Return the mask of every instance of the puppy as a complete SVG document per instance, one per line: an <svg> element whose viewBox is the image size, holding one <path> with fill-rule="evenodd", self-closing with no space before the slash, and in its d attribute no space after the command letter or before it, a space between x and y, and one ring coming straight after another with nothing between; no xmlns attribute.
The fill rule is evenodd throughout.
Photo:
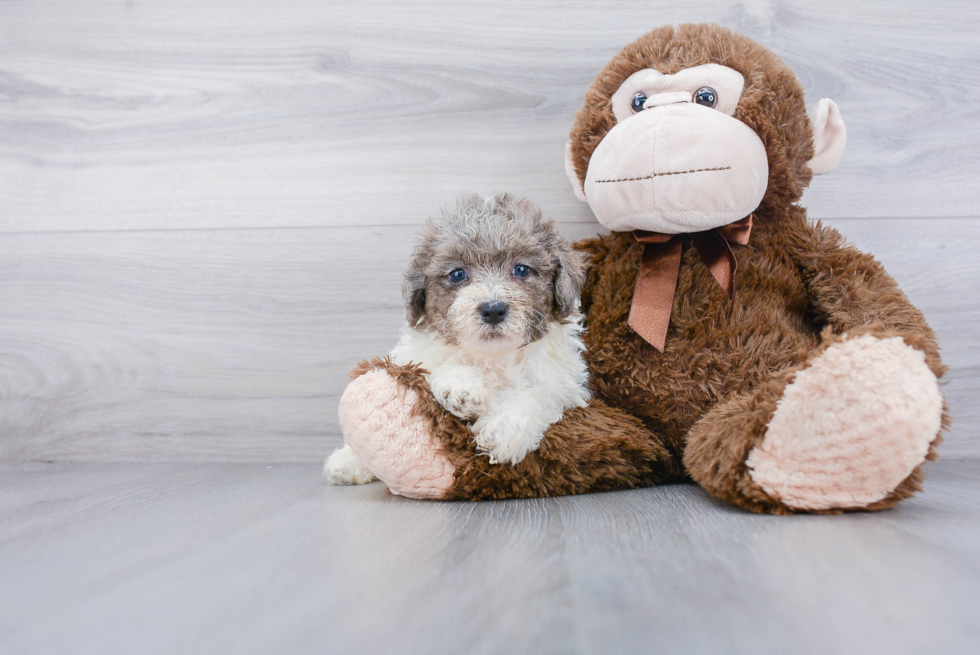
<svg viewBox="0 0 980 655"><path fill-rule="evenodd" d="M403 285L408 322L390 356L396 364L417 363L430 372L425 376L437 401L450 413L468 422L479 450L489 455L491 463L517 463L538 446L546 429L561 418L566 408L585 405L590 396L581 338L583 328L578 306L586 270L586 256L573 250L533 203L501 193L488 196L471 195L460 199L454 211L424 226ZM324 472L334 484L360 484L375 479L346 446L329 457Z"/></svg>

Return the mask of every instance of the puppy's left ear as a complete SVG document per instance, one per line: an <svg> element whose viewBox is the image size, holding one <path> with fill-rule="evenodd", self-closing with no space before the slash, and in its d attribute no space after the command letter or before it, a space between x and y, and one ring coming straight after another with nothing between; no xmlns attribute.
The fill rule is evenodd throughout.
<svg viewBox="0 0 980 655"><path fill-rule="evenodd" d="M567 318L574 311L578 308L580 295L585 282L588 265L588 258L586 254L572 249L567 241L562 238L553 251L555 266L553 277L553 293L555 308L555 312L559 319Z"/></svg>

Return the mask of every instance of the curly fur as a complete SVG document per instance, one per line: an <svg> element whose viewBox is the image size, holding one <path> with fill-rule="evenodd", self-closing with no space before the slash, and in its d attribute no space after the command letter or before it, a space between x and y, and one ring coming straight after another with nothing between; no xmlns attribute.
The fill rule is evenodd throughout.
<svg viewBox="0 0 980 655"><path fill-rule="evenodd" d="M575 252L533 203L503 194L465 196L439 220L426 223L405 279L404 290L408 323L390 356L394 365L421 365L431 393L445 410L467 422L472 440L491 463L516 464L537 448L547 427L560 420L566 408L585 407L590 395L582 341L582 316L577 311L580 290L585 277L585 258ZM332 455L325 466L331 482L369 481L369 477L356 470L349 447ZM489 318L488 306L503 307L504 315ZM362 416L356 403L350 403L350 416Z"/></svg>

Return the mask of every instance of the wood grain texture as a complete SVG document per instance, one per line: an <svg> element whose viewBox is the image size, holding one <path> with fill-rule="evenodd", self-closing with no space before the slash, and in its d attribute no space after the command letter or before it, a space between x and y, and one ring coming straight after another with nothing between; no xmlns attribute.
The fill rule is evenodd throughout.
<svg viewBox="0 0 980 655"><path fill-rule="evenodd" d="M980 86L980 5L973 2L828 1L560 2L556 0L459 3L451 0L285 1L127 2L26 2L0 2L0 232L34 231L414 224L434 206L463 191L502 189L533 197L559 219L580 223L592 217L570 192L562 168L563 147L574 114L592 77L618 49L652 27L675 22L716 21L756 38L779 53L796 71L812 104L826 95L837 100L849 127L849 147L839 171L815 182L806 199L815 217L980 216L976 179L980 173L980 126L975 118Z"/></svg>
<svg viewBox="0 0 980 655"><path fill-rule="evenodd" d="M315 461L339 442L335 403L352 363L389 350L401 320L399 281L417 225L463 190L504 189L533 198L575 238L591 234L597 223L568 190L560 159L572 117L594 73L623 45L653 26L682 21L718 21L772 46L796 70L812 102L825 95L838 100L849 126L849 149L838 172L815 181L805 200L813 217L832 217L861 247L880 256L936 327L952 369L946 389L956 421L945 454L980 454L980 365L976 353L978 264L980 132L975 116L980 78L980 6L974 3L852 2L533 2L457 3L446 0L128 2L7 1L0 3L0 460Z"/></svg>
<svg viewBox="0 0 980 655"><path fill-rule="evenodd" d="M737 653L863 654L974 653L980 629L975 600L980 590L980 461L949 461L933 464L925 493L893 510L873 514L779 517L751 515L714 502L695 486L685 485L556 499L477 503L416 502L387 495L379 483L357 488L327 487L315 465L0 464L0 651L7 653L360 653Z"/></svg>
<svg viewBox="0 0 980 655"><path fill-rule="evenodd" d="M349 369L360 359L389 352L403 319L399 280L409 258L415 227L398 227L5 234L0 239L0 460L144 460L304 462L320 460L341 442L335 409ZM953 431L941 452L947 455L980 454L980 360L975 349L976 326L980 321L980 269L975 264L980 245L980 219L864 219L832 222L863 249L876 253L935 327L951 370L945 390L955 418ZM596 224L563 224L570 239L593 234Z"/></svg>

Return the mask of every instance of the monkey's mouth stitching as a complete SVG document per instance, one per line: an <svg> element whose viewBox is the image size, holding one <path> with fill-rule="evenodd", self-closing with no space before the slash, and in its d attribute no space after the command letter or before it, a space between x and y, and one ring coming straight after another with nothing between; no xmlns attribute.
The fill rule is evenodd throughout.
<svg viewBox="0 0 980 655"><path fill-rule="evenodd" d="M727 167L707 168L673 172L655 173L646 176L629 178L602 180L596 180L596 183L606 183L630 181L638 181L650 179L657 177L665 176L691 174L699 172L722 171L731 169L731 165Z"/></svg>

